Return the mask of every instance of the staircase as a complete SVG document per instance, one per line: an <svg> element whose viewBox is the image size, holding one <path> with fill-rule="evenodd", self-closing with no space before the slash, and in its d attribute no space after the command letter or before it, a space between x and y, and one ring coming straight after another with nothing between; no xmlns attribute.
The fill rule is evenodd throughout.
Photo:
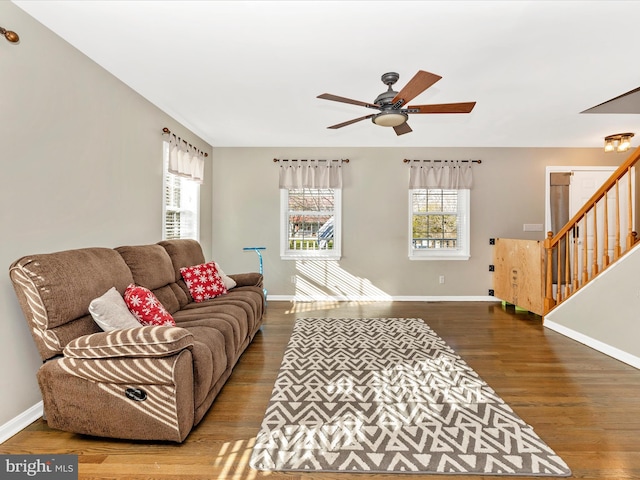
<svg viewBox="0 0 640 480"><path fill-rule="evenodd" d="M549 312L544 318L544 327L552 330L636 368L640 370L640 323L639 319L640 301L640 241L635 246L578 291Z"/></svg>
<svg viewBox="0 0 640 480"><path fill-rule="evenodd" d="M633 229L637 210L633 193L636 172L635 165L640 159L640 147L638 147L558 233L549 232L544 242L544 269L545 273L543 310L545 316L579 291L627 254L638 241L637 234ZM621 194L627 200L622 202Z"/></svg>

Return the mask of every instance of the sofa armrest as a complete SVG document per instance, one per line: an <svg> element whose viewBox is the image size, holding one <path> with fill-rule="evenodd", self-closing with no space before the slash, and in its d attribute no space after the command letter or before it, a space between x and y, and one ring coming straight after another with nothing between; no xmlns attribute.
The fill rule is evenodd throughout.
<svg viewBox="0 0 640 480"><path fill-rule="evenodd" d="M63 352L66 358L98 359L130 357L144 358L171 356L183 350L192 348L194 342L193 336L188 330L178 327L156 326L143 326L136 328L97 333L79 337L66 345Z"/></svg>
<svg viewBox="0 0 640 480"><path fill-rule="evenodd" d="M227 276L233 279L236 283L236 287L250 286L263 287L263 275L257 272L250 272L248 273L232 274Z"/></svg>

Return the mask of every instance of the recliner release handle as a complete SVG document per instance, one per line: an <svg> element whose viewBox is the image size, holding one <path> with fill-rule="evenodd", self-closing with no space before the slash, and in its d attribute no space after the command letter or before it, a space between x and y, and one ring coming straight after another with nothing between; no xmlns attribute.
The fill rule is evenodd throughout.
<svg viewBox="0 0 640 480"><path fill-rule="evenodd" d="M125 391L125 395L130 399L136 401L143 401L147 399L147 394L144 390L135 388L127 388Z"/></svg>

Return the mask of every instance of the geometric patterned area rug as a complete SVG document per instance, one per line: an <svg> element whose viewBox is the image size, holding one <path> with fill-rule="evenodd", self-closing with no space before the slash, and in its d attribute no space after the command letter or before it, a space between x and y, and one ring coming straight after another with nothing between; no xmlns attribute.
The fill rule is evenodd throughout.
<svg viewBox="0 0 640 480"><path fill-rule="evenodd" d="M292 471L438 474L520 475L527 476L570 476L570 468L537 435L421 318L301 318L296 321L250 460L251 468L262 471Z"/></svg>

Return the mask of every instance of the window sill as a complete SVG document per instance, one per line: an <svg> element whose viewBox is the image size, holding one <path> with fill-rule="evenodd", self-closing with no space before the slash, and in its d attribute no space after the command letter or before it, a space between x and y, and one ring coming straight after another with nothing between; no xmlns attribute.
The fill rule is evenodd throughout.
<svg viewBox="0 0 640 480"><path fill-rule="evenodd" d="M439 261L444 260L449 261L454 260L456 261L461 260L465 261L470 259L470 255L431 255L429 256L408 256L409 260L414 261Z"/></svg>
<svg viewBox="0 0 640 480"><path fill-rule="evenodd" d="M313 261L337 261L341 260L341 255L308 255L281 255L281 260L287 260L298 261L302 260Z"/></svg>

